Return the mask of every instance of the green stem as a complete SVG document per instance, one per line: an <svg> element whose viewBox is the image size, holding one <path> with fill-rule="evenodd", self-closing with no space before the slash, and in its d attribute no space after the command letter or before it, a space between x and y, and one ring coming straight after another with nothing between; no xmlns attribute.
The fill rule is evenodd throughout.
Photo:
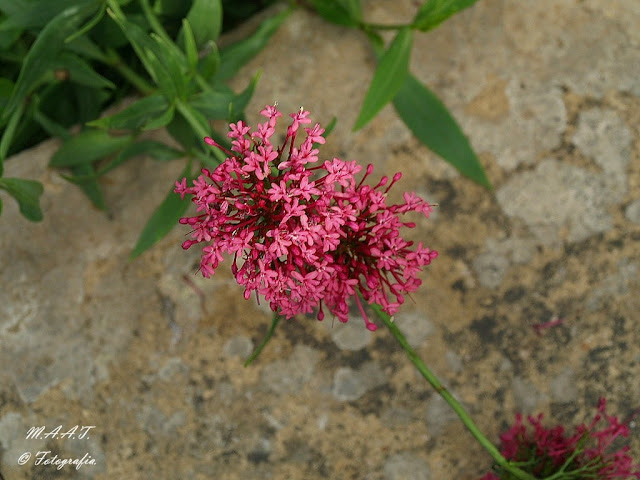
<svg viewBox="0 0 640 480"><path fill-rule="evenodd" d="M145 95L149 95L155 92L154 87L147 82L126 64L117 53L114 49L107 49L106 54L107 60L109 65L114 68L127 80L141 93Z"/></svg>
<svg viewBox="0 0 640 480"><path fill-rule="evenodd" d="M263 349L271 338L274 333L277 326L281 318L278 314L274 313L272 322L271 326L262 342L251 355L246 361L244 365L246 368L250 364L259 356Z"/></svg>
<svg viewBox="0 0 640 480"><path fill-rule="evenodd" d="M185 105L181 100L176 100L176 107L183 116L198 135L201 139L207 136L210 136L210 132L206 131L202 126L200 122L194 117L189 109ZM219 163L223 163L225 161L225 157L219 149L215 148L206 151L212 151L215 157L216 156Z"/></svg>
<svg viewBox="0 0 640 480"><path fill-rule="evenodd" d="M535 477L513 466L502 456L498 450L484 435L470 417L463 407L443 385L424 363L408 343L406 339L389 315L382 311L380 306L373 304L372 306L381 320L382 320L392 333L405 351L410 360L416 367L421 374L442 398L446 401L455 412L470 432L492 457L498 465L519 480L535 480Z"/></svg>

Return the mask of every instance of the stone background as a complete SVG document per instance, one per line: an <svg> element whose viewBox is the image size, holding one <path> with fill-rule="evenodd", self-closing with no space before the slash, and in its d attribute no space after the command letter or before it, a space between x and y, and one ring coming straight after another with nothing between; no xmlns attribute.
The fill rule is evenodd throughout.
<svg viewBox="0 0 640 480"><path fill-rule="evenodd" d="M427 363L466 406L485 433L495 440L518 412L544 412L548 420L573 425L592 419L598 397L607 396L611 413L627 420L640 405L640 303L638 275L640 250L640 3L636 0L482 0L430 33L416 35L410 70L437 92L463 126L496 188L493 194L466 180L415 140L389 106L361 132L350 133L376 63L364 35L330 24L302 9L292 13L264 51L233 80L241 89L259 67L264 71L247 115L253 125L262 106L277 100L285 113L304 105L324 125L335 115L339 121L321 154L376 165L376 175L406 172L396 191L414 190L441 207L406 235L440 251L440 257L424 272L425 283L395 318ZM386 479L477 479L490 467L490 459L419 376L386 330L370 333L356 316L347 324L303 318L283 323L257 363L245 369L242 362L263 337L271 320L267 309L243 298L224 262L212 281L197 276L198 252L179 249L185 231L177 228L155 248L132 262L127 258L146 219L170 187L183 166L139 159L108 175L104 181L109 213L95 212L81 192L45 166L59 142L50 140L6 163L6 175L38 179L44 183L44 222L31 225L19 215L14 201L6 199L0 227L0 470L6 479ZM411 20L419 2L363 1L368 21L395 23ZM78 469L16 464L21 453L42 450L73 458L89 454L97 464ZM27 429L39 425L96 425L87 440L25 440ZM632 419L631 449L640 462L640 429ZM537 332L534 326L558 318L560 325Z"/></svg>

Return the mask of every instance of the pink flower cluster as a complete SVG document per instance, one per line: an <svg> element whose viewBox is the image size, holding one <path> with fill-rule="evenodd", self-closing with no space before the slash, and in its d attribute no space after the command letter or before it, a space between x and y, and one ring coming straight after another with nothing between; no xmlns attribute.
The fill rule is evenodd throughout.
<svg viewBox="0 0 640 480"><path fill-rule="evenodd" d="M516 415L516 422L509 430L501 435L501 453L507 460L518 462L522 469L538 478L546 478L558 473L562 469L564 474L553 478L596 478L600 480L636 478L640 480L640 466L632 465L632 459L627 453L630 447L626 446L614 451L609 451L616 437L628 437L629 431L627 425L620 423L616 417L607 415L605 411L606 405L605 399L601 397L594 420L587 426L583 424L577 427L574 434L570 436L566 435L563 426L559 425L551 428L544 427L541 422L542 413L536 417L528 416L527 420L533 428L533 432L529 431L523 423L521 414ZM505 471L503 478L495 473L487 473L481 480L498 480L512 478ZM607 425L596 428L602 420L606 420Z"/></svg>
<svg viewBox="0 0 640 480"><path fill-rule="evenodd" d="M238 283L245 288L244 296L247 300L254 292L267 300L272 310L288 318L317 310L317 318L322 321L325 307L342 322L348 321L349 299L354 299L370 331L377 328L365 315L358 293L369 303L377 303L392 316L404 301L404 294L415 291L422 281L416 275L437 256L437 252L403 239L399 232L400 226L415 227L415 223L401 222L399 215L411 211L422 212L427 218L433 207L413 193L405 193L403 204L386 205L387 192L402 175L398 172L391 181L385 176L373 187L363 182L374 170L370 164L359 182L355 176L363 168L354 161L346 162L336 158L319 163L317 145L326 143L319 123L312 128L304 127L305 139L296 145L301 125L310 124L309 112L302 110L290 115L293 120L280 147L274 146L271 141L280 113L275 106L268 106L260 113L268 119L253 131L241 121L230 125L231 152L208 137L204 142L227 152L228 158L214 170L203 169L201 175L188 187L186 179L176 183L175 192L182 196L191 195L197 210L197 216L182 218L179 223L191 226L190 239L183 243L184 250L198 243L204 243L200 269L205 277L213 275L225 252L233 256L232 271Z"/></svg>

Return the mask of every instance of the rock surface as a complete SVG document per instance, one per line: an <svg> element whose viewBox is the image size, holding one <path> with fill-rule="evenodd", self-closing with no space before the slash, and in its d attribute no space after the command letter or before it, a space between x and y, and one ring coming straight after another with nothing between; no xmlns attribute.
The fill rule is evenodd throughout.
<svg viewBox="0 0 640 480"><path fill-rule="evenodd" d="M376 165L376 175L406 172L397 190L414 190L441 207L431 220L423 220L407 235L440 251L440 257L424 272L424 284L394 319L425 361L464 404L487 435L495 440L517 411L544 412L547 419L571 425L591 419L598 397L606 395L613 413L624 419L637 407L640 396L640 77L640 11L637 0L483 0L427 34L416 34L410 70L438 94L463 126L495 186L495 195L467 181L413 138L390 106L358 133L350 132L376 64L363 34L332 25L301 9L291 15L265 49L233 81L241 89L259 67L264 71L247 114L253 124L262 105L277 100L284 113L304 105L324 125L335 115L340 122L320 153ZM131 262L127 258L143 225L178 175L183 165L140 159L110 173L104 181L109 213L96 212L78 190L45 165L59 143L50 140L5 163L6 175L43 181L44 222L26 223L13 201L5 198L0 227L0 471L7 480L52 478L131 479L478 479L491 465L488 457L423 380L385 329L371 334L357 317L349 325L303 317L282 324L260 358L247 369L242 364L270 325L269 309L244 300L224 262L213 280L196 275L198 252L179 248L185 231L179 227L151 251ZM367 21L395 24L411 20L417 2L364 1ZM30 427L95 426L85 439L26 438ZM89 455L96 463L79 468L33 465L37 450L66 459ZM630 442L636 461L640 460L640 429L633 427ZM24 451L35 455L24 466L17 465Z"/></svg>

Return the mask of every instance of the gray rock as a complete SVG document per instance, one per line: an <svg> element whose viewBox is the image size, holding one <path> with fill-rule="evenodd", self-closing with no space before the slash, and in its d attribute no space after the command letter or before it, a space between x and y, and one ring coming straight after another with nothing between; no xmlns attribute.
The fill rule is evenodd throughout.
<svg viewBox="0 0 640 480"><path fill-rule="evenodd" d="M429 465L423 458L415 454L408 452L400 452L389 457L384 464L384 476L385 480L430 480L431 477Z"/></svg>
<svg viewBox="0 0 640 480"><path fill-rule="evenodd" d="M511 217L520 219L528 226L539 242L545 245L557 244L561 239L561 229L568 228L568 241L577 242L585 239L592 235L609 230L612 226L612 219L607 209L615 200L611 195L609 182L604 175L595 174L574 166L562 163L553 159L546 159L541 162L534 171L522 173L513 177L498 190L496 197L504 212ZM575 212L586 212L580 216Z"/></svg>
<svg viewBox="0 0 640 480"><path fill-rule="evenodd" d="M278 394L284 394L297 392L304 387L307 382L313 377L316 365L320 357L319 352L307 346L301 345L297 345L288 359L275 361L265 367L262 372L262 383L264 387Z"/></svg>
<svg viewBox="0 0 640 480"><path fill-rule="evenodd" d="M625 212L625 217L631 222L636 224L640 224L640 198L632 202L626 207Z"/></svg>
<svg viewBox="0 0 640 480"><path fill-rule="evenodd" d="M371 331L367 330L361 318L353 317L346 323L336 322L331 332L331 335L334 342L341 350L350 351L357 351L366 347L371 341L373 335Z"/></svg>
<svg viewBox="0 0 640 480"><path fill-rule="evenodd" d="M238 335L233 337L226 341L223 350L224 354L228 357L239 357L245 360L253 352L254 345L251 339L242 335Z"/></svg>
<svg viewBox="0 0 640 480"><path fill-rule="evenodd" d="M376 362L366 362L358 371L347 367L342 367L337 370L334 376L332 391L335 398L342 401L354 401L361 397L369 390L387 382L386 376L380 367Z"/></svg>
<svg viewBox="0 0 640 480"><path fill-rule="evenodd" d="M395 322L398 327L405 336L410 346L417 348L433 333L435 328L433 324L423 312L412 311L404 313L400 312L395 318Z"/></svg>
<svg viewBox="0 0 640 480"><path fill-rule="evenodd" d="M514 377L514 378L511 384L514 398L516 411L521 412L524 414L532 414L537 409L538 405L547 400L547 395L537 389L534 384L519 377Z"/></svg>
<svg viewBox="0 0 640 480"><path fill-rule="evenodd" d="M550 389L553 402L566 403L575 401L578 394L575 379L575 372L572 368L567 367L551 380L550 385Z"/></svg>

